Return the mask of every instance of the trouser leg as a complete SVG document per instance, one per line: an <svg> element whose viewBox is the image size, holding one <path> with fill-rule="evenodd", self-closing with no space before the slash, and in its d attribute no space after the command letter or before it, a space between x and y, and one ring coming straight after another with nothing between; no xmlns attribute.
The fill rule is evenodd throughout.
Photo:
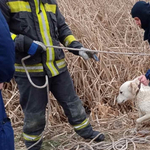
<svg viewBox="0 0 150 150"><path fill-rule="evenodd" d="M39 140L40 136L39 136L42 132L44 130L45 124L45 111L47 103L47 93L46 88L42 89L39 89L32 86L29 82L27 78L17 77L15 78L19 89L20 95L20 103L24 113L24 121L23 132L23 136L25 140L26 147L28 147L32 145L34 143ZM45 77L39 77L37 78L33 77L32 80L35 84L40 86L44 84L45 82ZM29 150L40 150L42 142L41 142L35 146Z"/></svg>
<svg viewBox="0 0 150 150"><path fill-rule="evenodd" d="M86 119L86 115L84 107L82 105L81 101L75 92L72 80L68 71L65 71L65 72L53 78L51 85L51 90L53 94L63 108L65 113L68 118L69 123L73 126L77 134L84 138L88 138L92 135L93 131L93 130L87 118Z"/></svg>

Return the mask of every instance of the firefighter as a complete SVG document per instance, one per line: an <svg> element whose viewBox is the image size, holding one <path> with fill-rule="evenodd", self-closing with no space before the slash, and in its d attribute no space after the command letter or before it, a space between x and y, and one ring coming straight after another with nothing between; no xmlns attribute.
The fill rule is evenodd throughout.
<svg viewBox="0 0 150 150"><path fill-rule="evenodd" d="M21 59L27 55L31 55L31 58L25 61L28 70L32 78L32 81L39 86L45 84L45 75L48 75L49 79L49 88L52 93L55 97L60 105L62 106L70 124L72 125L76 133L85 139L94 139L99 133L99 136L94 140L99 142L104 140L104 135L99 132L92 129L91 125L88 120L83 106L82 105L81 101L75 92L72 80L68 71L64 53L62 49L52 48L45 47L45 45L59 46L61 42L64 46L74 48L81 48L82 51L69 51L77 55L79 55L85 59L93 58L93 53L89 52L85 52L83 47L81 43L76 40L68 26L65 21L65 20L58 7L58 5L55 0L24 0L20 1L16 0L0 0L0 7L9 25L11 32L15 34L13 38L15 42L16 55L15 72L15 79L17 83L20 93L20 103L22 107L24 114L25 118L24 119L23 136L25 140L26 147L30 146L38 140L40 139L40 135L44 129L45 125L45 112L48 99L47 98L46 89L38 89L32 86L28 80L24 69L21 63ZM39 150L41 146L42 142L40 142L30 150Z"/></svg>
<svg viewBox="0 0 150 150"><path fill-rule="evenodd" d="M6 21L1 12L0 10L0 150L14 150L14 135L12 127L9 119L6 114L4 105L1 92L3 86L3 82L9 82L13 76L13 74L15 70L14 66L15 58L15 49L14 44L11 38L10 32Z"/></svg>

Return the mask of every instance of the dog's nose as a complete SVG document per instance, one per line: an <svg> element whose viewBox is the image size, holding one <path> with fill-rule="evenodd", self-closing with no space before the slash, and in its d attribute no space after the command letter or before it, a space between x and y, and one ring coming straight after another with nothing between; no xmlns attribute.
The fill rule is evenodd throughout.
<svg viewBox="0 0 150 150"><path fill-rule="evenodd" d="M116 100L118 104L122 103L122 100L119 99L119 95L116 99Z"/></svg>

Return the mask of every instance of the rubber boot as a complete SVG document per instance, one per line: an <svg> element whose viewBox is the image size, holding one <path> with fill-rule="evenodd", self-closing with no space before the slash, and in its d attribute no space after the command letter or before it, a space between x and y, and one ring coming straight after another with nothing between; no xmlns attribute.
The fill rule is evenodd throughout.
<svg viewBox="0 0 150 150"><path fill-rule="evenodd" d="M101 132L95 131L93 131L93 134L89 137L86 139L93 139L99 134L100 134L95 140L93 141L99 142L104 141L105 137L104 134L101 134L99 133Z"/></svg>

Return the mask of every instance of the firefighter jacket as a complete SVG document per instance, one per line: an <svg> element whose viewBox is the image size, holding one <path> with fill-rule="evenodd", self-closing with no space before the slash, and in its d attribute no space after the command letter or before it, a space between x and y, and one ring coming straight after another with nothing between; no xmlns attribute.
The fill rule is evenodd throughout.
<svg viewBox="0 0 150 150"><path fill-rule="evenodd" d="M43 42L46 46L50 45L59 46L61 42L65 46L75 48L80 48L83 46L75 38L72 33L68 26L65 22L65 20L59 9L57 4L55 0L0 0L0 8L6 19L10 27L10 31L18 36L12 38L16 39L15 40L16 53L15 68L15 76L25 76L25 71L21 63L21 59L27 55L27 50L25 45L30 43L28 42L26 43L25 37L29 38L31 42L34 40ZM65 57L64 53L62 49L51 48L47 47L47 49L45 53L36 54L24 62L26 63L27 69L30 73L31 76L42 76L46 73L50 77L55 76L65 71L68 68L64 59ZM74 53L78 55L78 51L70 51Z"/></svg>

